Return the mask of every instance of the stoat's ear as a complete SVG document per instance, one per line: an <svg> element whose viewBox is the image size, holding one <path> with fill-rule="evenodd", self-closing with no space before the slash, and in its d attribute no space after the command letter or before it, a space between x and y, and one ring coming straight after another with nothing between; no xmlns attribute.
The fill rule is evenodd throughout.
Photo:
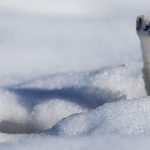
<svg viewBox="0 0 150 150"><path fill-rule="evenodd" d="M137 17L136 22L136 30L139 30L142 26L144 19L144 15L141 15Z"/></svg>

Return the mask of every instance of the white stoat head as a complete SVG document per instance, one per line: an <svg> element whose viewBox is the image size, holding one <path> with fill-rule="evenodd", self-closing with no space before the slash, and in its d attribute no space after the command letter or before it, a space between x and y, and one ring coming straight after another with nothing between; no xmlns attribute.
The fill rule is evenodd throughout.
<svg viewBox="0 0 150 150"><path fill-rule="evenodd" d="M139 37L144 37L142 36L146 37L146 36L150 37L150 17L146 17L143 15L141 15L137 17L136 22L136 30Z"/></svg>
<svg viewBox="0 0 150 150"><path fill-rule="evenodd" d="M144 64L150 64L150 17L146 17L143 15L141 15L137 17L136 22L136 30L141 42L141 45L143 57Z"/></svg>

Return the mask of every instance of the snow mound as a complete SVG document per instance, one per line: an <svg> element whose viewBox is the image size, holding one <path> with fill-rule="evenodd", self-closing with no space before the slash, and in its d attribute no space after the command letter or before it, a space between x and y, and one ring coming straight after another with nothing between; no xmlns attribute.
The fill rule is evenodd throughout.
<svg viewBox="0 0 150 150"><path fill-rule="evenodd" d="M125 134L133 135L136 134L146 134L150 133L150 115L149 117L150 111L150 99L149 97L145 99L131 100L124 100L107 104L105 104L92 111L84 113L73 115L61 121L49 131L51 134L64 136L85 135L90 135L88 134L97 135L106 133Z"/></svg>
<svg viewBox="0 0 150 150"><path fill-rule="evenodd" d="M60 120L72 114L84 111L88 111L80 106L64 100L62 99L53 99L42 102L38 104L38 103L31 109L24 104L20 100L16 95L12 94L12 92L0 90L0 132L3 133L33 133L38 132L45 129L50 128L54 125Z"/></svg>
<svg viewBox="0 0 150 150"><path fill-rule="evenodd" d="M146 95L144 87L144 83L142 77L141 68L141 64L136 63L132 63L128 65L123 65L116 67L106 67L102 69L86 72L72 73L68 73L53 75L48 75L43 77L36 78L17 84L11 85L0 92L0 132L7 133L35 133L40 132L44 130L49 129L49 130L54 126L61 120L73 114L90 111L96 108L101 106L106 103L110 103L124 99L138 98L143 97Z"/></svg>

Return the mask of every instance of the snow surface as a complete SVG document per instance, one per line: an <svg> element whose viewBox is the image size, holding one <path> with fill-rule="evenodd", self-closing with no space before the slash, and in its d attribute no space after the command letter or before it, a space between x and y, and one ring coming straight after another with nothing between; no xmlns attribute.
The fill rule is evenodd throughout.
<svg viewBox="0 0 150 150"><path fill-rule="evenodd" d="M149 0L139 1L126 1L112 0L108 2L95 0L93 1L63 1L68 5L58 5L53 1L38 1L36 6L36 0L29 1L24 5L25 1L14 0L13 2L8 0L2 1L0 3L0 79L0 150L46 149L74 149L78 150L85 149L117 149L115 150L129 149L144 150L149 148L150 132L150 99L147 95L144 87L144 83L142 75L142 66L143 66L139 41L135 29L135 19L138 14L149 14ZM48 9L54 6L55 9Z"/></svg>

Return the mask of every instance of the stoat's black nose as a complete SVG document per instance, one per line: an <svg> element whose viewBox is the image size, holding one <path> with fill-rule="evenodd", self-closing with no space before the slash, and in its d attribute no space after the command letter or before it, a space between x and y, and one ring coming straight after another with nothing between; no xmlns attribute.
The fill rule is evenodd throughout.
<svg viewBox="0 0 150 150"><path fill-rule="evenodd" d="M138 31L141 27L144 19L144 16L142 15L140 16L138 16L136 22L136 28ZM148 27L147 27L146 26L146 30L149 30L147 28L150 28Z"/></svg>
<svg viewBox="0 0 150 150"><path fill-rule="evenodd" d="M150 27L149 25L146 25L144 30L147 31Z"/></svg>

